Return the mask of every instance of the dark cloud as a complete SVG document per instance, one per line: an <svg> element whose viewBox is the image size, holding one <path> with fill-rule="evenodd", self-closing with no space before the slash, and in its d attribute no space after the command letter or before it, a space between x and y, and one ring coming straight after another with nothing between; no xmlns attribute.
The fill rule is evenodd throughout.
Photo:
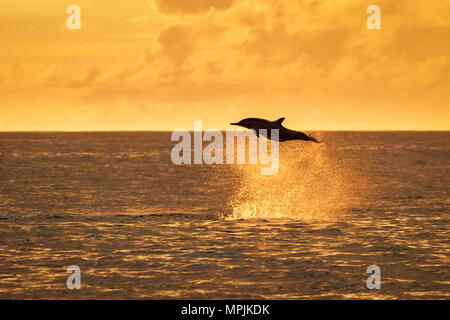
<svg viewBox="0 0 450 320"><path fill-rule="evenodd" d="M176 26L171 26L161 31L157 39L157 41L162 45L161 54L167 57L173 62L175 66L180 66L184 64L189 56L193 50L192 39L190 39L190 33L188 28L184 26L178 25L174 25Z"/></svg>

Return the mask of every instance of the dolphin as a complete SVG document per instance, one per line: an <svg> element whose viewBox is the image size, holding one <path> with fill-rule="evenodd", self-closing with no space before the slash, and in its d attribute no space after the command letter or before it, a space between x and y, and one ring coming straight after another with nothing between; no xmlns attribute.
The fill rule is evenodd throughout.
<svg viewBox="0 0 450 320"><path fill-rule="evenodd" d="M288 129L283 126L282 123L286 118L282 117L277 120L273 121L257 118L247 118L235 123L230 123L230 125L235 125L251 129L259 138L259 134L263 135L272 140L270 136L270 129L279 129L279 137L277 141L282 142L290 140L298 140L311 141L316 143L320 143L313 137L301 132ZM259 129L266 129L266 132L260 132Z"/></svg>

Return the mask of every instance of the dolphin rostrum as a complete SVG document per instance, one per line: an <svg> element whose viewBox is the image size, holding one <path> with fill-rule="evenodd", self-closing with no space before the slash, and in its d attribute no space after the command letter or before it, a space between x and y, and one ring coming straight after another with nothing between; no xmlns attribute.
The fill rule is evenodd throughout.
<svg viewBox="0 0 450 320"><path fill-rule="evenodd" d="M236 123L230 123L231 125L235 125L251 129L259 138L259 134L263 135L270 139L270 129L279 129L279 136L278 141L281 142L291 140L299 140L310 141L320 143L313 137L301 132L288 129L283 126L282 123L285 119L284 117L274 121L269 121L264 119L256 118L247 118L240 121ZM266 131L259 132L260 129L266 129Z"/></svg>

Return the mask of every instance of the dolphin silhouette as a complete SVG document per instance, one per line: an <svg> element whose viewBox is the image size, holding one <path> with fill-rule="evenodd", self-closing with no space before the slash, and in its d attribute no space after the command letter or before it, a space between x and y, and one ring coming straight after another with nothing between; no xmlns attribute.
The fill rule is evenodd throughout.
<svg viewBox="0 0 450 320"><path fill-rule="evenodd" d="M257 118L247 118L240 121L236 123L230 123L231 125L235 125L247 128L252 130L259 138L259 133L269 139L273 140L270 136L270 129L279 129L279 138L276 140L280 142L291 140L298 140L311 141L316 143L320 143L313 137L301 132L288 129L283 126L282 123L285 119L284 117L280 118L280 119L273 121ZM266 129L266 132L260 132L259 129Z"/></svg>

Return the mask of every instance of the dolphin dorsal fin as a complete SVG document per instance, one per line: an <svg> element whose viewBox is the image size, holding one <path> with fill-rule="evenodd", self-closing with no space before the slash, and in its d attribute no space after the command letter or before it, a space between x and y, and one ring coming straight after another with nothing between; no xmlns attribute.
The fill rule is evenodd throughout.
<svg viewBox="0 0 450 320"><path fill-rule="evenodd" d="M280 118L274 121L276 123L280 124L281 126L281 124L285 119L285 117L281 117L283 118Z"/></svg>

